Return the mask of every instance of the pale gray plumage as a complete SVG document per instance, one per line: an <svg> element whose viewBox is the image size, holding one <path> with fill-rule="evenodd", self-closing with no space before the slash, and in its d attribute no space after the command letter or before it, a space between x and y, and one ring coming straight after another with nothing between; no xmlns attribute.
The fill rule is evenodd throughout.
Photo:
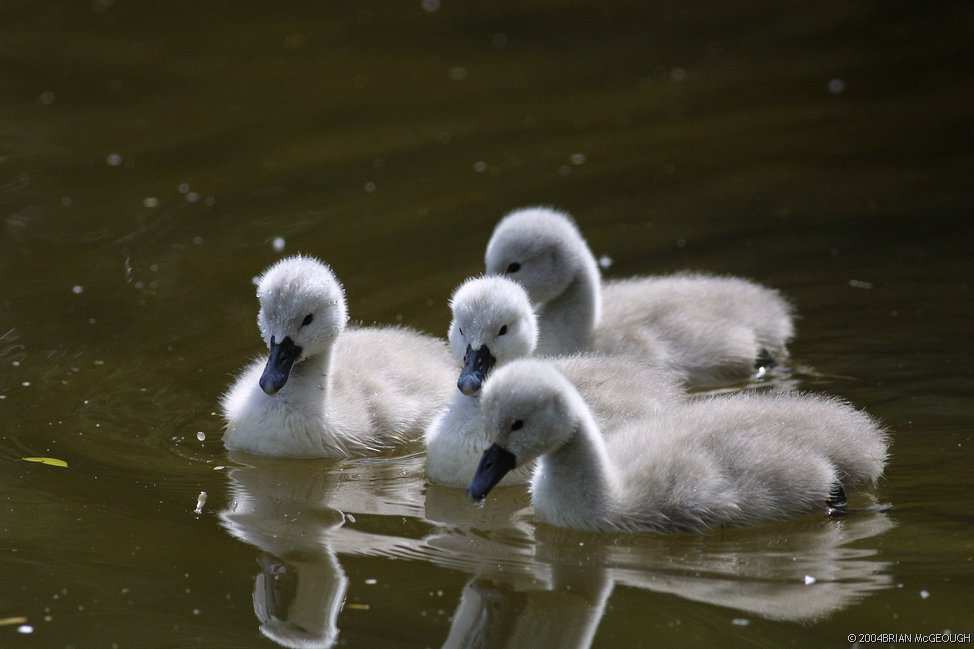
<svg viewBox="0 0 974 649"><path fill-rule="evenodd" d="M494 369L533 353L538 335L536 320L525 290L514 281L498 276L470 278L456 289L451 299L453 316L448 335L455 358L459 361L474 353L490 354ZM670 401L678 401L684 396L676 378L645 363L620 356L597 356L590 353L554 359L557 366L572 379L594 412L597 421L607 429L613 429L628 420L646 415ZM457 390L449 404L430 425L426 432L427 457L426 476L431 483L465 488L473 477L479 457L489 445L485 434L479 394L467 395ZM506 475L504 484L524 483L529 480L532 466L525 465Z"/></svg>
<svg viewBox="0 0 974 649"><path fill-rule="evenodd" d="M347 314L344 291L329 267L314 258L296 256L279 260L260 277L257 294L261 305L258 320L261 333L271 352L270 361L258 360L243 371L221 400L228 427L223 440L227 448L259 454L290 457L344 457L376 454L420 438L424 426L449 398L455 367L443 342L402 327L346 328ZM294 366L281 362L275 375L271 370L287 340Z"/></svg>
<svg viewBox="0 0 974 649"><path fill-rule="evenodd" d="M603 439L587 405L569 380L547 361L525 358L498 370L484 390L482 406L492 450L487 451L469 490L472 497L483 497L491 480L488 454L513 453L517 465L539 459L531 483L532 500L538 520L561 527L607 531L700 531L715 527L750 525L823 510L837 484L849 491L880 478L888 453L888 435L867 415L840 401L809 395L734 394L676 403L654 414L631 421Z"/></svg>
<svg viewBox="0 0 974 649"><path fill-rule="evenodd" d="M497 224L484 255L488 274L505 274L525 286L540 318L538 354L564 354L586 349L650 358L681 374L691 386L709 386L744 380L755 374L756 364L781 363L787 356L786 345L795 332L790 305L775 291L741 278L686 273L663 277L644 277L602 282L596 259L569 215L543 206L512 211Z"/></svg>

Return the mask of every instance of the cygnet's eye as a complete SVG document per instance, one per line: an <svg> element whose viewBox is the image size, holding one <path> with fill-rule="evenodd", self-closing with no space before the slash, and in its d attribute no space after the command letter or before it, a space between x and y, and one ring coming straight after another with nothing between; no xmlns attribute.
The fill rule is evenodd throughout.
<svg viewBox="0 0 974 649"><path fill-rule="evenodd" d="M516 262L511 262L508 266L506 270L507 273L512 273L517 272L520 268L520 264Z"/></svg>
<svg viewBox="0 0 974 649"><path fill-rule="evenodd" d="M507 325L503 325L500 329L498 333L499 336L505 335L507 333L508 329Z"/></svg>
<svg viewBox="0 0 974 649"><path fill-rule="evenodd" d="M524 424L523 420L518 419L518 420L513 421L510 427L510 431L515 431L520 429L522 428Z"/></svg>
<svg viewBox="0 0 974 649"><path fill-rule="evenodd" d="M313 319L313 314L310 314L306 315L301 324L302 327L306 326L312 323Z"/></svg>

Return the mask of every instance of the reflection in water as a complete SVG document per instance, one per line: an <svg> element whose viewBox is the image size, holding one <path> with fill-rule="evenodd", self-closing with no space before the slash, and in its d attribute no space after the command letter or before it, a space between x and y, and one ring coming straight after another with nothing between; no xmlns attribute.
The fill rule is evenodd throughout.
<svg viewBox="0 0 974 649"><path fill-rule="evenodd" d="M232 500L219 516L229 534L261 550L253 595L254 609L263 634L284 647L323 648L334 646L339 634L337 621L346 597L348 578L338 561L337 553L389 554L403 551L410 544L407 539L349 529L345 512L415 517L420 510L421 483L411 475L413 468L408 457L405 462L361 461L352 465L335 462L245 458L256 463L229 470Z"/></svg>
<svg viewBox="0 0 974 649"><path fill-rule="evenodd" d="M332 647L338 636L337 617L344 601L348 580L330 546L329 536L346 521L341 511L329 507L323 498L334 481L327 465L296 462L290 468L276 461L261 467L242 467L229 471L233 500L220 515L222 523L233 536L262 550L258 562L261 570L255 579L253 601L261 632L269 638L286 647Z"/></svg>
<svg viewBox="0 0 974 649"><path fill-rule="evenodd" d="M882 511L862 511L836 521L813 516L777 525L700 535L594 534L535 525L525 487L501 488L488 507L472 506L463 490L422 485L422 457L331 462L233 458L250 464L230 470L232 500L220 517L228 533L260 550L253 594L254 610L264 635L285 647L333 647L339 639L339 620L350 583L338 559L342 554L394 557L430 563L468 574L443 647L590 647L615 586L662 593L771 619L806 622L825 618L867 596L871 591L890 587L889 564L872 558L875 552L861 543L891 529L895 523Z"/></svg>
<svg viewBox="0 0 974 649"><path fill-rule="evenodd" d="M510 585L474 576L464 587L444 648L505 648L534 647L585 648L591 645L613 587L611 579L593 580L587 577L573 583L560 581L557 588L519 592Z"/></svg>
<svg viewBox="0 0 974 649"><path fill-rule="evenodd" d="M473 576L463 589L444 647L516 647L535 646L586 647L591 644L612 591L616 585L670 594L775 620L806 622L822 619L862 599L871 591L890 587L889 563L872 559L875 550L849 546L884 533L895 525L884 512L862 511L840 521L812 517L780 525L701 536L679 535L597 535L541 526L532 531L526 528L510 497L497 498L507 518L487 534L475 532L484 521L481 511L473 515L443 495L436 497L434 515L427 500L427 517L451 518L454 525L478 536L476 542L465 544L446 534L446 543L456 555L473 548L475 555L467 558ZM515 567L525 559L525 551L510 548L501 539L517 534L533 535L531 581L521 578L523 571L504 572L509 560ZM445 547L444 538L426 538L431 547ZM484 556L484 551L500 553Z"/></svg>
<svg viewBox="0 0 974 649"><path fill-rule="evenodd" d="M255 613L261 624L260 629L265 636L286 647L332 647L338 637L337 618L344 602L348 579L333 553L325 551L302 559L289 556L286 561L268 553L262 554L258 560L261 570L255 580L253 599Z"/></svg>

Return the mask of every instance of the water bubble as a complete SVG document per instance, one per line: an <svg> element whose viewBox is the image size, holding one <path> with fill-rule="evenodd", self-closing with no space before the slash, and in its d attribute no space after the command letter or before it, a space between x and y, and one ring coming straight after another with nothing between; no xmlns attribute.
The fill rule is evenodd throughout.
<svg viewBox="0 0 974 649"><path fill-rule="evenodd" d="M29 624L22 624L17 628L17 632L21 634L32 634L34 630L33 626Z"/></svg>
<svg viewBox="0 0 974 649"><path fill-rule="evenodd" d="M72 288L72 292L75 294L81 294L85 291L84 290L83 286L77 285L76 285Z"/></svg>
<svg viewBox="0 0 974 649"><path fill-rule="evenodd" d="M676 67L671 70L670 75L671 79L676 82L683 82L686 78L687 74L684 68L680 67Z"/></svg>
<svg viewBox="0 0 974 649"><path fill-rule="evenodd" d="M440 0L422 0L421 5L422 9L428 13L433 13L440 9Z"/></svg>
<svg viewBox="0 0 974 649"><path fill-rule="evenodd" d="M185 182L182 182L178 187L179 194L180 193L185 194L189 192L190 188L189 184Z"/></svg>
<svg viewBox="0 0 974 649"><path fill-rule="evenodd" d="M72 202L73 202L71 197L69 196L65 196L61 198L61 203L63 207L67 207L71 206Z"/></svg>
<svg viewBox="0 0 974 649"><path fill-rule="evenodd" d="M449 77L454 81L462 81L467 78L468 74L468 69L462 66L453 66L449 71Z"/></svg>
<svg viewBox="0 0 974 649"><path fill-rule="evenodd" d="M284 251L286 243L284 237L275 237L272 241L272 247L274 251L280 253Z"/></svg>
<svg viewBox="0 0 974 649"><path fill-rule="evenodd" d="M375 191L376 187L375 183L371 181L365 183L364 188L364 189L367 193L371 193Z"/></svg>
<svg viewBox="0 0 974 649"><path fill-rule="evenodd" d="M205 441L206 437L205 433L202 431L198 431L196 435L197 439L202 442L203 441Z"/></svg>
<svg viewBox="0 0 974 649"><path fill-rule="evenodd" d="M106 156L106 163L110 166L118 166L122 164L124 158L119 154L113 153Z"/></svg>
<svg viewBox="0 0 974 649"><path fill-rule="evenodd" d="M844 81L838 78L834 78L829 81L827 85L829 92L833 94L839 94L843 92L845 87Z"/></svg>
<svg viewBox="0 0 974 649"><path fill-rule="evenodd" d="M810 585L816 583L816 578L810 575L805 575L804 578L804 584L806 585Z"/></svg>
<svg viewBox="0 0 974 649"><path fill-rule="evenodd" d="M55 94L51 91L44 91L39 95L38 100L41 105L50 105L54 102L55 98Z"/></svg>
<svg viewBox="0 0 974 649"><path fill-rule="evenodd" d="M487 169L488 166L486 162L482 161L478 161L473 164L473 171L477 173L484 173Z"/></svg>
<svg viewBox="0 0 974 649"><path fill-rule="evenodd" d="M736 626L748 626L751 622L745 618L734 618L731 623Z"/></svg>
<svg viewBox="0 0 974 649"><path fill-rule="evenodd" d="M930 593L926 590L921 590L919 594L922 599L926 599L930 597Z"/></svg>
<svg viewBox="0 0 974 649"><path fill-rule="evenodd" d="M603 255L599 257L598 262L599 266L604 269L607 269L611 267L613 263L613 259L607 255Z"/></svg>
<svg viewBox="0 0 974 649"><path fill-rule="evenodd" d="M158 207L159 203L158 198L151 196L144 198L142 202L144 207L151 209Z"/></svg>
<svg viewBox="0 0 974 649"><path fill-rule="evenodd" d="M200 197L198 193L192 191L187 193L185 197L187 202L194 203L198 201Z"/></svg>
<svg viewBox="0 0 974 649"><path fill-rule="evenodd" d="M364 583L367 585L373 585L377 584L377 579L373 578L367 578Z"/></svg>
<svg viewBox="0 0 974 649"><path fill-rule="evenodd" d="M507 46L508 42L508 38L506 34L502 33L495 33L491 38L491 45L497 49L501 49Z"/></svg>
<svg viewBox="0 0 974 649"><path fill-rule="evenodd" d="M569 161L574 165L578 166L582 165L586 162L587 158L585 154L581 153L576 153L569 156Z"/></svg>

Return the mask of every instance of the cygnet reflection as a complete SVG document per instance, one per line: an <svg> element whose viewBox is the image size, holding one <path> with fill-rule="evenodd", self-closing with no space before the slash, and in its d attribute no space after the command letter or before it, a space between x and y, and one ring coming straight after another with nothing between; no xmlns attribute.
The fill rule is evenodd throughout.
<svg viewBox="0 0 974 649"><path fill-rule="evenodd" d="M503 543L491 543L493 532L478 531L482 537L469 546L479 551L502 548L492 559L482 556L469 558L471 577L461 594L444 647L512 647L533 646L589 647L594 639L604 611L616 586L676 595L681 598L769 619L807 623L826 618L868 596L873 591L892 587L889 563L874 559L876 552L865 542L890 530L895 524L885 512L860 510L841 520L810 517L788 523L745 530L729 530L706 535L611 535L573 532L542 525L533 530L532 570L521 569L516 562L528 552L515 553L515 566L506 578L503 563L511 558ZM497 530L501 538L512 533L503 525ZM463 544L452 540L453 552L462 552ZM441 541L426 539L433 546ZM509 520L519 520L516 512Z"/></svg>
<svg viewBox="0 0 974 649"><path fill-rule="evenodd" d="M414 475L422 469L415 458L398 458L393 462L366 460L336 462L284 460L237 455L232 459L246 465L229 470L231 500L220 514L221 523L232 536L260 550L257 561L260 570L254 581L253 604L261 633L283 647L326 649L335 645L339 638L338 619L348 595L349 581L338 558L342 554L390 554L412 543L408 539L356 530L347 525L356 513L417 518L422 510L422 484Z"/></svg>

